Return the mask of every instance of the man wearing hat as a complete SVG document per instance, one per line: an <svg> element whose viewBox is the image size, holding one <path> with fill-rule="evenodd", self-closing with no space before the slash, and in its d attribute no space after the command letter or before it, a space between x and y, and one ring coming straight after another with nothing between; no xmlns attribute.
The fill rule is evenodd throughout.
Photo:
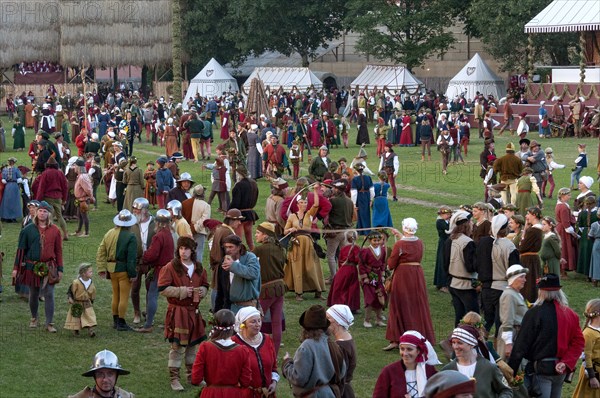
<svg viewBox="0 0 600 398"><path fill-rule="evenodd" d="M132 284L131 299L134 310L134 324L139 324L141 319L140 302L140 291L143 278L148 273L148 264L142 263L142 255L146 252L149 247L156 230L155 221L149 211L149 201L143 197L138 197L133 201L131 213L137 218L137 223L131 227L131 231L135 234L137 242L137 267L138 275ZM147 293L150 282L146 276L146 290Z"/></svg>
<svg viewBox="0 0 600 398"><path fill-rule="evenodd" d="M166 164L166 167L170 170L172 174L172 178L176 180L178 180L180 176L179 171L178 163L180 163L184 158L184 156L179 152L175 152L171 157Z"/></svg>
<svg viewBox="0 0 600 398"><path fill-rule="evenodd" d="M505 129L509 129L511 136L514 135L514 129L512 125L514 119L513 114L513 110L512 106L513 98L511 95L507 95L506 101L504 105L503 118L503 124L498 134L500 136L502 135Z"/></svg>
<svg viewBox="0 0 600 398"><path fill-rule="evenodd" d="M128 375L130 372L122 368L116 355L112 352L106 349L95 354L91 369L81 375L85 377L93 377L95 384L93 387L86 386L83 390L74 395L69 395L69 398L104 398L108 397L121 398L134 398L134 394L126 391L116 385L119 375Z"/></svg>
<svg viewBox="0 0 600 398"><path fill-rule="evenodd" d="M217 294L215 304L215 311L225 308L229 309L236 314L240 308L250 306L259 308L258 300L261 288L260 267L257 256L253 253L248 251L242 243L241 238L236 235L229 235L222 239L221 243L225 253L221 264L217 269Z"/></svg>
<svg viewBox="0 0 600 398"><path fill-rule="evenodd" d="M282 337L282 329L284 296L286 289L283 279L284 275L284 267L287 260L285 251L277 239L274 223L264 222L259 224L255 233L255 239L260 245L254 248L253 252L259 260L261 281L261 287L259 299L261 308L265 315L268 311L270 315L270 323L271 331L276 352L278 351Z"/></svg>
<svg viewBox="0 0 600 398"><path fill-rule="evenodd" d="M399 169L399 164L398 157L393 149L393 144L390 142L386 142L384 149L384 153L382 154L379 166L379 171L384 171L387 175L387 179L391 186L393 197L393 201L398 201L397 196L397 188L395 183L395 179L398 173Z"/></svg>
<svg viewBox="0 0 600 398"><path fill-rule="evenodd" d="M327 318L325 308L320 305L313 305L301 315L299 322L304 330L303 340L292 359L288 351L283 358L282 371L283 375L291 383L293 395L299 397L311 395L318 397L331 397L340 396L339 387L342 383L348 367L344 360L342 351L335 342L328 342L327 331L330 323Z"/></svg>
<svg viewBox="0 0 600 398"><path fill-rule="evenodd" d="M168 161L166 157L159 157L156 161L158 168L156 172L156 185L157 193L156 193L159 209L164 209L167 202L167 198L169 191L175 186L172 172L166 166Z"/></svg>
<svg viewBox="0 0 600 398"><path fill-rule="evenodd" d="M502 201L505 203L509 203L516 204L518 190L517 185L517 179L522 175L523 165L521 161L515 154L515 147L512 142L506 145L506 154L503 156L495 160L493 169L495 173L500 173L500 183L505 185L506 189L502 191ZM510 200L508 197L508 192L510 192Z"/></svg>
<svg viewBox="0 0 600 398"><path fill-rule="evenodd" d="M336 254L341 247L345 242L345 230L352 227L352 220L354 213L354 203L345 193L347 181L341 179L333 182L333 195L329 199L332 207L328 217L329 223L325 229L340 230L340 232L330 232L325 235L327 250L326 254L330 272L330 277L326 282L330 283L337 271L337 259Z"/></svg>
<svg viewBox="0 0 600 398"><path fill-rule="evenodd" d="M337 136L337 132L336 128L334 124L330 119L328 112L325 111L321 114L322 118L319 122L317 128L320 133L322 142L325 142L328 149L332 144L336 142Z"/></svg>
<svg viewBox="0 0 600 398"><path fill-rule="evenodd" d="M211 280L211 286L212 291L211 296L211 307L214 312L217 289L217 269L221 264L226 253L222 245L222 242L224 238L230 235L235 235L235 231L240 225L244 217L242 215L239 209L228 209L222 224L217 227L214 232L212 244L210 251L210 267L212 271Z"/></svg>
<svg viewBox="0 0 600 398"><path fill-rule="evenodd" d="M177 186L170 190L166 199L168 203L173 200L177 200L182 202L192 197L189 191L194 182L192 179L191 174L187 172L183 172L177 180Z"/></svg>
<svg viewBox="0 0 600 398"><path fill-rule="evenodd" d="M540 189L534 176L533 175L533 169L526 167L522 171L522 175L517 181L517 199L515 204L520 210L520 214L524 216L528 208L534 205L532 197L532 192L537 199L539 205L541 206L543 202L541 195Z"/></svg>
<svg viewBox="0 0 600 398"><path fill-rule="evenodd" d="M53 322L54 310L54 285L62 280L63 270L63 244L59 229L52 222L52 206L43 200L37 209L36 216L32 223L23 228L20 232L12 275L16 285L29 286L29 304L31 315L30 328L38 328L38 309L40 294L44 297L46 324L46 330L51 333L57 332ZM50 280L50 276L54 276L57 280ZM43 231L43 241L40 231ZM45 269L40 264L46 264Z"/></svg>
<svg viewBox="0 0 600 398"><path fill-rule="evenodd" d="M351 199L354 204L358 214L357 227L362 229L371 227L371 215L370 210L372 201L375 196L374 186L370 176L362 175L365 168L362 163L356 163L354 167L357 173L353 178L351 182ZM359 232L359 235L368 235L369 233L368 229Z"/></svg>
<svg viewBox="0 0 600 398"><path fill-rule="evenodd" d="M532 140L529 146L529 150L527 153L523 154L522 159L524 158L526 162L533 171L533 175L541 192L542 183L548 178L547 171L547 165L545 153L541 149L540 144L536 140Z"/></svg>
<svg viewBox="0 0 600 398"><path fill-rule="evenodd" d="M238 135L237 131L233 129L228 132L228 138L224 141L225 151L227 154L232 170L232 177L237 181L240 177L237 172L238 170L246 175L248 174L246 163L247 163L246 144Z"/></svg>
<svg viewBox="0 0 600 398"><path fill-rule="evenodd" d="M199 120L197 113L192 112L190 117L183 123L183 127L189 131L191 144L194 157L194 161L196 164L199 160L200 139L201 139L204 128L205 127L203 121ZM204 159L204 156L201 157Z"/></svg>
<svg viewBox="0 0 600 398"><path fill-rule="evenodd" d="M319 156L313 159L309 167L309 175L318 181L323 181L324 175L328 172L331 161L328 156L329 148L324 145L319 148Z"/></svg>
<svg viewBox="0 0 600 398"><path fill-rule="evenodd" d="M182 203L182 212L183 218L187 221L190 226L193 238L197 242L196 251L199 263L202 263L203 257L204 247L208 231L204 225L204 221L211 217L211 209L209 204L204 200L205 196L205 189L201 184L194 186L193 193L193 197L185 200Z"/></svg>
<svg viewBox="0 0 600 398"><path fill-rule="evenodd" d="M53 207L53 215L61 229L63 233L63 239L68 241L68 235L66 223L62 215L62 206L66 203L68 194L68 184L65 176L63 172L59 170L57 161L51 157L46 164L46 168L43 173L39 176L36 182L36 195L35 199L39 201L45 201Z"/></svg>
<svg viewBox="0 0 600 398"><path fill-rule="evenodd" d="M554 274L547 274L538 280L539 296L530 310L525 313L521 324L521 328L513 347L508 363L516 375L520 368L523 357L529 361L525 368L525 373L537 379L537 393L543 397L562 397L562 386L566 376L575 370L585 343L579 324L579 318L575 312L569 308L567 298L561 288L559 276ZM533 395L530 387L530 395Z"/></svg>
<svg viewBox="0 0 600 398"><path fill-rule="evenodd" d="M264 166L264 173L269 174L275 177L281 177L285 168L289 167L286 152L283 146L279 144L277 135L273 134L270 139L270 143L265 147L263 155Z"/></svg>
<svg viewBox="0 0 600 398"><path fill-rule="evenodd" d="M137 276L136 266L137 262L137 240L134 233L129 228L138 222L135 216L125 209L120 211L113 219L114 227L105 234L97 250L96 259L99 277L110 279L112 286L112 301L111 306L113 318L113 327L119 331L129 331L134 330L125 322L132 282Z"/></svg>
<svg viewBox="0 0 600 398"><path fill-rule="evenodd" d="M475 392L476 381L474 378L470 378L455 370L445 370L435 374L430 378L427 381L424 393L426 398L435 398L442 397L446 398L457 397L473 397Z"/></svg>
<svg viewBox="0 0 600 398"><path fill-rule="evenodd" d="M218 195L219 203L219 211L224 212L229 209L231 182L231 176L229 172L230 166L227 156L224 152L225 148L223 144L219 144L216 149L217 156L213 164L205 164L204 168L211 170L211 179L212 185L211 194L207 202L211 204L215 196Z"/></svg>
<svg viewBox="0 0 600 398"><path fill-rule="evenodd" d="M528 153L529 151L529 147L531 142L528 138L523 138L519 140L519 142L520 150L514 154L523 162L524 166L526 166L526 159L524 155Z"/></svg>
<svg viewBox="0 0 600 398"><path fill-rule="evenodd" d="M247 171L244 167L243 169L238 169L238 173L241 177L234 186L231 192L231 199L230 208L240 209L241 213L244 218L240 225L236 230L236 234L241 237L245 237L247 247L251 252L254 248L254 243L252 237L252 228L255 222L259 217L254 209L257 203L259 193L259 189L255 180L247 177Z"/></svg>
<svg viewBox="0 0 600 398"><path fill-rule="evenodd" d="M307 114L303 114L298 123L296 129L296 139L299 143L300 151L300 157L302 160L304 149L306 143L309 153L310 157L310 144L308 143L309 135L308 137L309 131L309 127L307 123L309 117Z"/></svg>
<svg viewBox="0 0 600 398"><path fill-rule="evenodd" d="M581 133L581 119L583 114L585 110L585 107L583 102L582 97L576 97L568 103L571 111L571 116L573 120L574 130L575 137L579 138Z"/></svg>

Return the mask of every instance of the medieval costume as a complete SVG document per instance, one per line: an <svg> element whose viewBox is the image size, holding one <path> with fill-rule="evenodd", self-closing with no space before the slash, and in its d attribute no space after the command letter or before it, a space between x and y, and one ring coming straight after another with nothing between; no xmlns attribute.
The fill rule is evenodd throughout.
<svg viewBox="0 0 600 398"><path fill-rule="evenodd" d="M329 307L336 304L343 304L348 306L353 313L360 309L360 286L358 280L358 268L360 248L354 244L349 244L341 248L338 260L338 269L332 281L330 290L327 301Z"/></svg>
<svg viewBox="0 0 600 398"><path fill-rule="evenodd" d="M145 182L144 177L142 170L138 167L136 163L131 163L125 170L123 176L123 182L126 186L126 191L123 204L123 208L131 211L133 202L137 198L144 197L144 186Z"/></svg>
<svg viewBox="0 0 600 398"><path fill-rule="evenodd" d="M524 232L524 236L518 248L520 253L521 265L530 270L524 287L522 291L523 296L531 303L535 302L537 298L536 280L541 276L541 265L540 258L538 254L542 246L544 234L541 228L541 224L537 224L527 228Z"/></svg>

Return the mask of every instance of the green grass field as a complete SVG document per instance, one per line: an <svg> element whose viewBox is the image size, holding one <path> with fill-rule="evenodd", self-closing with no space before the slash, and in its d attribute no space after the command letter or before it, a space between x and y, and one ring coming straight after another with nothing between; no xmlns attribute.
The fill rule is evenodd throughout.
<svg viewBox="0 0 600 398"><path fill-rule="evenodd" d="M41 328L34 330L28 328L30 316L28 304L18 299L9 283L20 228L20 224L3 224L0 250L5 253L4 276L4 291L0 305L0 396L5 397L26 397L43 395L57 397L75 393L93 381L80 376L88 368L95 353L106 348L117 354L123 367L131 371L131 375L122 377L117 384L141 397L196 397L199 389L186 385L185 393L175 393L170 390L167 366L168 343L163 340L162 330L156 328L151 335L113 331L110 308L111 290L109 282L95 277L98 295L94 305L98 320L98 336L94 339L72 336L70 332L63 329L67 308L66 292L68 285L76 276L76 267L82 262L94 262L98 245L105 232L113 226L112 219L117 210L104 202L104 186L98 188L100 209L90 213L90 238L71 238L64 246L65 276L56 289L55 322L59 332L53 336ZM455 208L462 204L471 204L483 198L483 186L479 174L479 154L482 149L482 140L473 138L465 165L450 166L447 175L442 175L440 156L434 149L431 162L420 162L420 148L396 148L402 166L397 179L399 203L390 202L394 225L399 227L403 218L414 217L419 223L418 235L425 243L424 268L435 330L438 341L448 336L453 327L453 310L449 295L438 292L432 285L437 237L435 228L436 210L439 205L446 204ZM364 329L362 313L355 320L355 324L350 330L356 341L358 352L358 365L354 375L353 385L358 397L370 397L379 371L386 365L399 359L398 352L386 353L381 350L386 344L384 328ZM596 178L597 140L552 139L542 141L542 146L552 146L557 163L567 164L567 168L555 172L556 190L569 184L570 169L577 154L577 142L588 143L589 167L583 174ZM318 302L307 293L305 302L297 303L290 292L284 301L287 326L279 359L288 351L293 354L299 343L298 317L309 306ZM572 307L578 314L582 313L587 300L600 296L600 290L592 287L582 275L575 275L563 284ZM163 153L161 147L135 143L134 152L142 166L149 160L154 160ZM183 161L180 165L181 170L190 172L197 183L210 187L210 174L198 164ZM11 156L17 157L20 164L30 165L27 152L13 152L9 121L3 117L9 151L0 154L1 163ZM359 148L352 144L349 149L332 149L331 160L355 157ZM259 182L261 193L256 209L263 219L265 200L268 195L268 183L262 178ZM497 155L502 156L509 140L518 145L518 138L504 136L496 139ZM378 164L373 143L367 148L369 168L376 171ZM288 383L283 378L278 387L277 396L284 398L292 396ZM162 323L166 300L160 297L156 323ZM546 199L544 215L554 215L555 199ZM573 387L566 385L562 396L570 396ZM27 145L33 138L33 132L28 130L25 141ZM208 312L208 305L203 301L200 308L205 316ZM76 224L72 222L67 225L70 233L75 231ZM354 142L357 130L352 127L350 141ZM130 304L127 320L132 322L133 312ZM301 173L306 174L307 163L303 163ZM328 273L328 266L323 262L324 273ZM593 190L598 190L598 185L594 184ZM538 137L530 132L530 138Z"/></svg>

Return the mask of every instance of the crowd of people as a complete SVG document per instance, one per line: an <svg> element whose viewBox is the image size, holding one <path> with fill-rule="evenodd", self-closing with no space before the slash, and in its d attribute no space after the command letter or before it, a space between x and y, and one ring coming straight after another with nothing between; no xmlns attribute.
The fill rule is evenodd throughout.
<svg viewBox="0 0 600 398"><path fill-rule="evenodd" d="M553 161L551 148L542 149L540 143L521 137L519 153L510 142L503 156L496 158L492 125L482 120L480 136L486 140L480 158L485 200L456 210L442 206L436 223L439 239L434 285L442 292L449 292L456 326L450 337L437 336L452 360L436 375L440 363L431 346L436 340L422 265L424 250L415 218L404 218L396 230L390 213L388 189L397 201L396 181L400 164L394 146L437 141L446 170L451 155L460 158L465 129L470 127L460 98L447 105L427 95L430 105L416 106L421 99L406 96L389 116L377 103L385 97L374 92L375 106L357 109L359 154L349 163L344 157L331 161L333 147L346 144L352 115L345 121L337 110L354 102L355 96L344 91L325 95L280 93L271 99L272 115L244 115L237 96L190 100L187 110L163 98L144 103L137 93L80 96L81 109L62 104L63 98L46 97L35 138L30 145L31 169L10 158L2 170L0 213L3 222L22 222L13 274L16 292L29 301L31 329L40 327L39 298L43 297L45 329L54 334L54 287L63 277L63 240L90 237L92 212L98 207L97 188L104 183L107 204L115 206L114 229L93 232L103 236L96 255L96 275L111 282L113 326L117 331L152 333L160 295L168 301L163 334L169 343L168 366L171 389L184 390L180 373L184 363L188 383L205 385L200 396L273 397L280 376L277 360L284 328L284 297L289 290L300 303L308 292L329 306L313 305L301 315L302 343L294 355L284 354L280 374L290 382L295 396L353 397L352 379L358 358L349 328L360 313L363 328L385 327L386 351L399 351L402 360L383 369L376 383L374 397L433 396L449 382L460 386L460 393L484 397L517 395L523 389L549 397L559 397L565 376L576 371L577 359L585 349L586 359L577 390L583 395L597 388L598 300L588 302L584 334L560 287L572 270L585 275L596 287L600 276L600 260L595 241L600 232L592 178L581 174L587 166L586 146L580 143L572 177L579 195L571 205L571 188L560 188L554 217L542 217L546 185L550 185L549 199L555 191L551 171L562 167ZM95 288L91 264L81 264L69 291L69 313L64 327L78 336L84 328L90 337L96 337ZM165 146L165 154L141 169L133 149L147 123L146 141ZM180 172L179 163L185 159L196 161L210 159L211 195L186 172ZM371 116L377 123L377 182L366 164L369 133L361 130ZM109 366L95 366L94 371L109 369L114 382L108 387L97 384L95 388L112 392L120 366L113 353L102 352ZM264 212L256 208L259 196L258 178L268 178L270 186ZM209 300L213 318L209 332L198 306L202 299ZM418 130L410 115L409 102L423 119ZM76 216L79 227L69 235L65 219ZM133 328L127 319L130 296L134 311ZM284 178L293 164L295 187ZM320 259L326 259L330 275L325 279ZM144 306L140 302L142 279L147 290ZM219 196L219 210L211 212L213 196ZM300 177L298 164L308 166L308 176ZM493 103L480 97L474 107ZM482 312L481 322L466 321ZM220 128L220 137L214 137L212 127ZM211 143L220 139L213 156ZM207 245L210 259L202 261ZM210 366L218 359L225 367Z"/></svg>

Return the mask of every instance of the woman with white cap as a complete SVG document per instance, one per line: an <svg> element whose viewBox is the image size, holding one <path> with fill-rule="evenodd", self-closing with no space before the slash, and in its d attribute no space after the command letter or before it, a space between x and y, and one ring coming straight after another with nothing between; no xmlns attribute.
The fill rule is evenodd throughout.
<svg viewBox="0 0 600 398"><path fill-rule="evenodd" d="M388 269L393 270L391 289L388 294L389 300L389 318L386 333L386 339L391 343L383 349L390 352L398 347L399 338L407 330L420 330L430 342L435 343L435 337L430 312L425 280L421 262L424 251L423 242L415 235L418 227L416 220L412 218L407 218L402 221L402 235L396 234L401 237L395 244L387 264Z"/></svg>
<svg viewBox="0 0 600 398"><path fill-rule="evenodd" d="M451 341L454 352L456 358L446 365L442 370L455 370L470 378L475 378L476 382L476 387L475 396L479 398L508 398L514 395L506 380L497 366L489 360L489 352L483 342L479 338L479 332L474 327L467 325L461 325L452 331Z"/></svg>
<svg viewBox="0 0 600 398"><path fill-rule="evenodd" d="M254 355L250 355L249 359L252 372L252 381L250 384L253 398L269 397L274 396L278 382L280 377L277 371L277 356L273 342L269 335L261 333L262 317L261 313L254 307L250 306L239 309L235 318L236 319L235 328L237 332L232 338L234 342L246 347Z"/></svg>
<svg viewBox="0 0 600 398"><path fill-rule="evenodd" d="M497 340L497 351L502 359L507 360L510 356L512 349L513 341L515 341L520 330L522 319L528 309L527 304L520 292L524 287L526 280L526 275L530 271L519 264L515 264L507 269L506 274L508 286L502 294L499 301L500 305L500 315L501 325L499 329L499 334L501 338Z"/></svg>
<svg viewBox="0 0 600 398"><path fill-rule="evenodd" d="M341 391L341 398L355 398L355 392L350 384L353 378L353 374L356 367L357 359L356 345L351 335L348 330L353 324L354 319L352 312L348 306L341 304L337 304L330 307L326 312L326 316L330 323L328 331L333 337L343 353L345 362L347 367L346 372L343 391Z"/></svg>
<svg viewBox="0 0 600 398"><path fill-rule="evenodd" d="M437 372L434 366L440 364L437 355L430 342L426 339L418 332L410 329L399 338L401 360L393 363L383 368L377 380L373 394L373 398L403 398L407 397L414 398L423 397L425 394L425 388L429 378Z"/></svg>

